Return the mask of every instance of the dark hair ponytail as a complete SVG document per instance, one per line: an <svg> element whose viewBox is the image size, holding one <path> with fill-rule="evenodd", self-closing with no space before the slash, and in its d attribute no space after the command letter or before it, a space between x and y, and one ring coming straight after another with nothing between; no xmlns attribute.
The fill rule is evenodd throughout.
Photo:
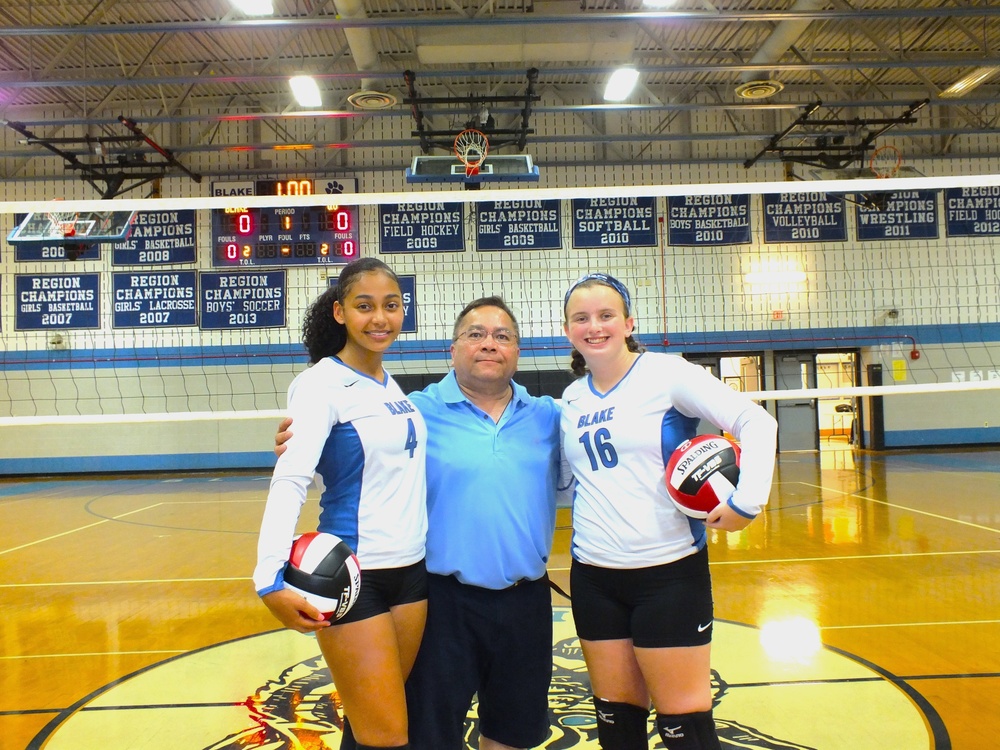
<svg viewBox="0 0 1000 750"><path fill-rule="evenodd" d="M589 371L587 367L585 359L582 354L574 348L571 353L571 369L574 375L580 377L584 375ZM636 353L641 353L647 350L631 335L624 340L628 351Z"/></svg>
<svg viewBox="0 0 1000 750"><path fill-rule="evenodd" d="M347 328L333 317L333 302L343 302L350 289L362 274L381 271L398 284L398 276L383 262L374 258L363 258L349 264L343 268L337 282L313 302L307 310L303 322L303 343L309 355L309 364L314 364L329 356L334 356L343 349L347 342Z"/></svg>
<svg viewBox="0 0 1000 750"><path fill-rule="evenodd" d="M309 364L314 364L329 356L333 356L343 348L347 339L346 327L336 321L333 315L333 305L338 299L338 285L333 285L311 304L306 312L303 323L303 343L309 354Z"/></svg>

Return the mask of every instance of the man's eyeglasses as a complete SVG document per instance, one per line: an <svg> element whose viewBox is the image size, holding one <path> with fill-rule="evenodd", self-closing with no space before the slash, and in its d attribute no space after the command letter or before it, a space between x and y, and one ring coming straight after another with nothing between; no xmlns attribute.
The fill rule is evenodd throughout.
<svg viewBox="0 0 1000 750"><path fill-rule="evenodd" d="M517 344L517 337L515 333L509 329L504 328L500 328L490 331L481 327L472 327L459 334L457 338L462 339L471 344L476 345L484 343L488 337L492 337L495 343L499 346L512 346Z"/></svg>

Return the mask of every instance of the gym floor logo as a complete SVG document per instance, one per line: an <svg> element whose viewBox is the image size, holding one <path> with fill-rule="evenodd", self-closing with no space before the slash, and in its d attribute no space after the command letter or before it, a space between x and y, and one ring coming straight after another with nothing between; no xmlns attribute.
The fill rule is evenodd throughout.
<svg viewBox="0 0 1000 750"><path fill-rule="evenodd" d="M210 745L208 750L243 750L256 747L277 750L337 747L343 724L339 697L320 656L295 665L259 690L246 704L254 724L216 744ZM542 745L549 750L598 748L596 727L587 676L579 643L574 636L557 642L554 649L553 679L550 689L550 733ZM764 750L815 750L805 745L775 739L755 729L736 722L716 718L716 724L724 748ZM466 724L466 740L469 748L478 748L478 721L475 702ZM712 672L716 706L726 689L717 673ZM655 739L657 734L651 725L650 738Z"/></svg>
<svg viewBox="0 0 1000 750"><path fill-rule="evenodd" d="M38 735L30 747L63 750L94 747L94 737L104 737L106 747L130 747L128 737L169 737L171 750L328 750L339 747L342 734L342 707L315 638L282 629L224 643L168 659L115 681L78 702ZM947 735L933 708L914 691L904 692L888 673L837 650L826 647L807 661L789 664L775 661L763 651L757 628L717 620L713 646L715 722L724 750L814 750L835 747L876 750L888 747L918 750L946 746ZM588 676L568 607L554 607L554 667L549 696L551 732L541 747L551 750L599 750ZM478 747L477 705L472 705L467 722L468 748ZM652 747L659 745L651 717L649 735Z"/></svg>
<svg viewBox="0 0 1000 750"><path fill-rule="evenodd" d="M553 676L549 694L550 732L542 746L550 750L599 748L594 710L582 652L577 639L573 636L556 642L554 649ZM765 750L816 750L805 745L775 739L751 727L716 717L716 726L723 748ZM469 748L478 748L478 719L471 714L467 726L466 740ZM714 669L712 675L715 707L718 707L726 687ZM651 715L649 737L651 741L659 740Z"/></svg>
<svg viewBox="0 0 1000 750"><path fill-rule="evenodd" d="M254 747L278 750L337 747L343 724L339 699L321 657L316 657L292 666L273 681L261 687L246 704L254 724L212 745L207 750L243 750ZM553 680L550 689L550 733L542 745L549 750L598 748L596 727L586 670L578 640L574 636L557 642L554 648ZM776 739L742 723L716 718L716 725L724 748L764 750L816 750L805 745ZM466 726L466 740L468 748L477 748L479 743L477 707L474 701ZM725 686L716 672L712 671L716 707L725 693ZM656 739L656 732L651 723L650 739Z"/></svg>

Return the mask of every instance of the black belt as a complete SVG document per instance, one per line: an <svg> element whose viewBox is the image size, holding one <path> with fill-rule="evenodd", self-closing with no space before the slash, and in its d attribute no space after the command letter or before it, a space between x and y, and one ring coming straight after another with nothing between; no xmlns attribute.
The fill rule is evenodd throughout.
<svg viewBox="0 0 1000 750"><path fill-rule="evenodd" d="M500 590L503 591L509 590L517 587L525 583L533 582L535 580L540 580L538 579L523 578Z"/></svg>
<svg viewBox="0 0 1000 750"><path fill-rule="evenodd" d="M489 592L500 592L507 591L528 583L536 582L543 579L531 579L526 577L518 580L511 584L505 587L497 589L493 588L478 586L474 584L468 584L459 580L455 574L451 574L443 577L450 579L454 582L462 586L469 587Z"/></svg>
<svg viewBox="0 0 1000 750"><path fill-rule="evenodd" d="M546 575L538 579L523 578L502 589L492 589L464 583L459 580L455 574L450 574L441 578L446 578L457 584L465 587L469 587L485 591L499 592L508 591L527 583L537 582L546 578ZM550 579L546 582L550 588L560 595L569 600L571 599L570 595Z"/></svg>

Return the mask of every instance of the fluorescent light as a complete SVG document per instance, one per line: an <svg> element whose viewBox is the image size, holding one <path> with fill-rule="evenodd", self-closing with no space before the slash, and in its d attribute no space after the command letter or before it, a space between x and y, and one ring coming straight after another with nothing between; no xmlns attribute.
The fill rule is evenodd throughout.
<svg viewBox="0 0 1000 750"><path fill-rule="evenodd" d="M252 16L274 15L272 0L230 0L233 6L245 15Z"/></svg>
<svg viewBox="0 0 1000 750"><path fill-rule="evenodd" d="M650 8L662 9L671 7L677 4L678 0L643 0L643 6Z"/></svg>
<svg viewBox="0 0 1000 750"><path fill-rule="evenodd" d="M322 105L322 98L317 83L313 77L305 75L300 75L289 79L290 86L298 104L303 107L318 107Z"/></svg>
<svg viewBox="0 0 1000 750"><path fill-rule="evenodd" d="M638 80L639 73L636 69L628 67L616 70L609 79L604 94L604 100L609 101L623 101L629 96Z"/></svg>
<svg viewBox="0 0 1000 750"><path fill-rule="evenodd" d="M954 83L946 89L938 94L938 98L957 98L965 95L995 74L1000 71L1000 66L987 66L974 69Z"/></svg>

